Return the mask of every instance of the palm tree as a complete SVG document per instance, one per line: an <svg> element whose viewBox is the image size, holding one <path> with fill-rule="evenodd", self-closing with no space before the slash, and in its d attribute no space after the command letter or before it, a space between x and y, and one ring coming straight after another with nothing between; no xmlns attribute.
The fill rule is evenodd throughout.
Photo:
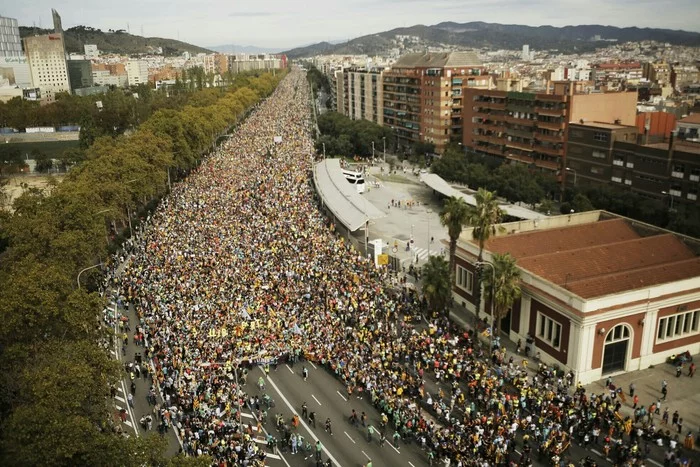
<svg viewBox="0 0 700 467"><path fill-rule="evenodd" d="M493 303L493 319L492 330L494 334L501 331L500 323L516 300L521 296L520 281L520 271L516 264L516 259L508 253L502 254L497 253L493 255L493 275L487 274L484 279L484 286L489 288Z"/></svg>
<svg viewBox="0 0 700 467"><path fill-rule="evenodd" d="M429 311L434 312L440 312L445 310L450 299L451 293L451 288L449 264L444 258L437 256L430 256L427 263L423 267L423 285L422 289L428 303Z"/></svg>
<svg viewBox="0 0 700 467"><path fill-rule="evenodd" d="M498 224L504 216L504 211L500 209L495 192L491 192L480 187L475 195L476 205L470 209L468 217L468 223L473 227L472 234L472 238L478 242L479 249L478 258L479 263L483 260L483 253L484 245L491 235L496 233ZM475 280L475 298L476 314L478 318L480 308L481 298L481 275L477 269Z"/></svg>
<svg viewBox="0 0 700 467"><path fill-rule="evenodd" d="M442 210L439 215L441 224L447 228L450 240L449 247L449 270L451 283L454 283L455 267L455 257L458 239L461 234L463 227L467 225L470 213L470 207L466 203L463 198L453 197L449 197L445 203Z"/></svg>

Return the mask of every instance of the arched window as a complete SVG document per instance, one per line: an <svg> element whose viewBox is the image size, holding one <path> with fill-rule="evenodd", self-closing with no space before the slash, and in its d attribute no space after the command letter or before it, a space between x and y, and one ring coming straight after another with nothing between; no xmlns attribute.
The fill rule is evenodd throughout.
<svg viewBox="0 0 700 467"><path fill-rule="evenodd" d="M605 342L607 344L629 339L630 337L630 332L629 327L623 324L619 324L609 331L606 337Z"/></svg>

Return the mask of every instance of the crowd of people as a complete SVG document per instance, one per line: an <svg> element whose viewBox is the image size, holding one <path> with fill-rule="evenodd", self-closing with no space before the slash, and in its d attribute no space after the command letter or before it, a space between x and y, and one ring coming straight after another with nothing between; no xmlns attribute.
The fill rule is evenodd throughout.
<svg viewBox="0 0 700 467"><path fill-rule="evenodd" d="M575 387L571 379L548 373L529 378L521 366L481 348L474 336L439 317L427 330L414 327L403 320L419 306L408 293L387 287L387 272L378 269L339 237L319 209L310 177L313 149L307 81L297 70L283 80L273 95L260 104L223 145L170 194L147 222L121 282L127 301L136 307L147 351L156 363L155 376L166 399L162 408L178 431L188 455L211 455L219 465L241 465L266 456L252 439L253 431L243 423L238 407L247 403L241 366L304 358L335 373L350 395L368 395L386 420L380 437L394 443L415 442L423 447L430 462L442 460L453 465L528 465L537 454L558 465L566 461L566 447L573 439L598 445L621 465L638 465L644 457L644 442L617 411L612 395L590 395ZM690 465L678 453L668 465ZM440 381L440 389L429 392L427 379Z"/></svg>

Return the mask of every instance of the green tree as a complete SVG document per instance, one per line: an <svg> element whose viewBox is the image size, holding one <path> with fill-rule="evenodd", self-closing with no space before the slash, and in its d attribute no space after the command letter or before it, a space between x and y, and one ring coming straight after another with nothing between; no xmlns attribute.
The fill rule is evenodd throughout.
<svg viewBox="0 0 700 467"><path fill-rule="evenodd" d="M501 334L501 321L507 314L515 301L521 296L520 281L520 271L516 264L516 259L507 253L503 254L495 253L493 257L492 265L494 270L493 275L486 273L484 276L484 287L490 290L491 299L493 302L492 332Z"/></svg>
<svg viewBox="0 0 700 467"><path fill-rule="evenodd" d="M430 312L441 312L446 310L451 297L451 282L449 264L445 259L440 256L430 256L427 263L423 267L423 285L422 289L428 303Z"/></svg>
<svg viewBox="0 0 700 467"><path fill-rule="evenodd" d="M450 282L454 284L455 266L457 242L462 231L463 227L467 225L469 221L470 211L469 205L465 202L463 198L451 197L446 200L442 210L439 215L441 224L447 228L450 240L449 249L449 262Z"/></svg>
<svg viewBox="0 0 700 467"><path fill-rule="evenodd" d="M582 193L577 193L574 197L571 203L572 207L575 212L582 212L594 210L595 208L589 199Z"/></svg>

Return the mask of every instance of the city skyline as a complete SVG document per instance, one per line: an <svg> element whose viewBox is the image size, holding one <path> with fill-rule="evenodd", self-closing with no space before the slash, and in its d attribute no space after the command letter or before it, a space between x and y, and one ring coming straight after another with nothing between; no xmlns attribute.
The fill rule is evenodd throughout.
<svg viewBox="0 0 700 467"><path fill-rule="evenodd" d="M40 0L29 5L21 1L5 7L0 14L17 19L22 26L52 27L51 8L55 8L62 15L64 28L83 25L101 29L124 29L138 35L176 39L203 47L234 44L286 49L323 41L340 41L393 29L421 24L430 25L448 21L460 23L473 21L534 26L550 25L559 27L569 25L598 24L622 27L643 27L686 30L700 32L697 21L700 9L692 0L669 1L595 0L583 3L568 0L558 3L556 8L546 8L542 0L530 0L526 3L515 0L359 0L350 2L310 0L304 3L304 11L282 0L268 0L254 4L236 5L217 0L203 4L173 0L164 9L161 3L127 1L116 11L111 4L92 4L88 6L75 0Z"/></svg>

